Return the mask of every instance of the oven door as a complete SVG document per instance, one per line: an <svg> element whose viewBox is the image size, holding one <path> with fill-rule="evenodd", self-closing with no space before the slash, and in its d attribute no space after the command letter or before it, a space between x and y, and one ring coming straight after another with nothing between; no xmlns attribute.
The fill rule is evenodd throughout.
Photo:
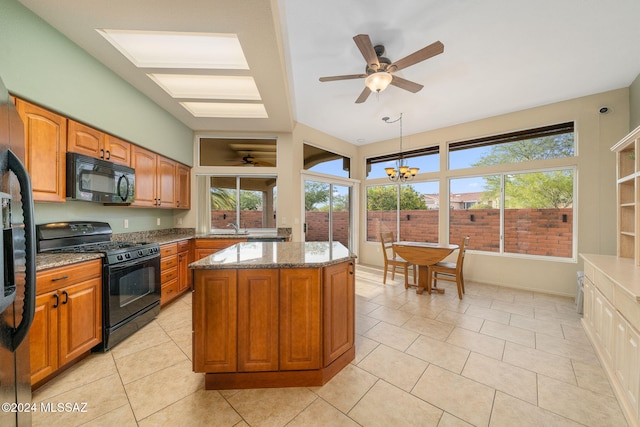
<svg viewBox="0 0 640 427"><path fill-rule="evenodd" d="M106 266L107 272L105 280L105 317L105 328L113 327L151 306L159 304L161 291L160 274L160 258L158 254L128 262Z"/></svg>

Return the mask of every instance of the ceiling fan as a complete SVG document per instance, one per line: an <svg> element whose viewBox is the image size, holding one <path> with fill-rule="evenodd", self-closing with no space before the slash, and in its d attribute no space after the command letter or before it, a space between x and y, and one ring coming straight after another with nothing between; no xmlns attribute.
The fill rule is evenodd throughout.
<svg viewBox="0 0 640 427"><path fill-rule="evenodd" d="M242 157L242 161L239 163L233 165L236 166L260 166L273 167L276 166L272 163L266 161L260 160L253 156L252 154L248 153Z"/></svg>
<svg viewBox="0 0 640 427"><path fill-rule="evenodd" d="M362 103L366 100L372 91L379 92L385 89L390 84L413 93L420 91L424 86L392 74L398 71L442 53L444 50L444 46L439 40L393 63L385 56L385 49L383 45L373 45L368 35L364 34L358 34L353 39L366 61L365 74L358 74L323 77L319 79L321 82L365 78L365 88L355 102Z"/></svg>

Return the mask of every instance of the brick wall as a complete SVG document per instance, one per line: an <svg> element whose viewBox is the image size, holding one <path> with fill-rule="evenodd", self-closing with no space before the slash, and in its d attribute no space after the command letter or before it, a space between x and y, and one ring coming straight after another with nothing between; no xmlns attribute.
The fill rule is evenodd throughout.
<svg viewBox="0 0 640 427"><path fill-rule="evenodd" d="M572 257L573 231L573 213L571 208L564 209L505 209L505 252L514 253L564 257ZM450 215L450 242L459 243L465 235L470 237L469 249L498 252L500 245L499 237L500 221L500 212L496 209L474 209L470 210L451 210ZM426 211L400 211L400 240L434 242L438 241L438 219L439 211L434 210ZM379 231L391 231L395 233L396 211L368 211L367 224L367 241L378 241Z"/></svg>

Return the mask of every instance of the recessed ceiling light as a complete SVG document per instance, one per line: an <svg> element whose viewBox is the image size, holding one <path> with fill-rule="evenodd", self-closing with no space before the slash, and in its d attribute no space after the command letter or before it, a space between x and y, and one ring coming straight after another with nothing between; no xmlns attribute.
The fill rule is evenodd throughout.
<svg viewBox="0 0 640 427"><path fill-rule="evenodd" d="M175 98L216 99L259 100L261 99L258 89L253 78L249 76L223 76L201 75L156 74L155 74L147 74L152 79L170 95Z"/></svg>
<svg viewBox="0 0 640 427"><path fill-rule="evenodd" d="M195 117L230 118L268 118L266 110L263 104L233 103L192 102L181 102L180 104L191 113Z"/></svg>
<svg viewBox="0 0 640 427"><path fill-rule="evenodd" d="M199 33L99 29L97 31L104 37L136 66L142 68L185 68L208 69L249 69L237 35L233 34Z"/></svg>

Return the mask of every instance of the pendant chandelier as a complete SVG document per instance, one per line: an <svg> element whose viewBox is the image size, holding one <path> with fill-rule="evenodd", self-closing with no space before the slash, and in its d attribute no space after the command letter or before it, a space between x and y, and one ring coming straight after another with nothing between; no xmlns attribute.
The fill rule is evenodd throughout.
<svg viewBox="0 0 640 427"><path fill-rule="evenodd" d="M406 164L403 156L402 137L402 112L399 118L393 121L389 121L389 117L384 117L382 120L387 123L391 123L400 122L400 148L399 159L396 163L396 168L390 167L384 169L390 181L397 182L405 182L413 179L418 172L420 168L411 167Z"/></svg>

